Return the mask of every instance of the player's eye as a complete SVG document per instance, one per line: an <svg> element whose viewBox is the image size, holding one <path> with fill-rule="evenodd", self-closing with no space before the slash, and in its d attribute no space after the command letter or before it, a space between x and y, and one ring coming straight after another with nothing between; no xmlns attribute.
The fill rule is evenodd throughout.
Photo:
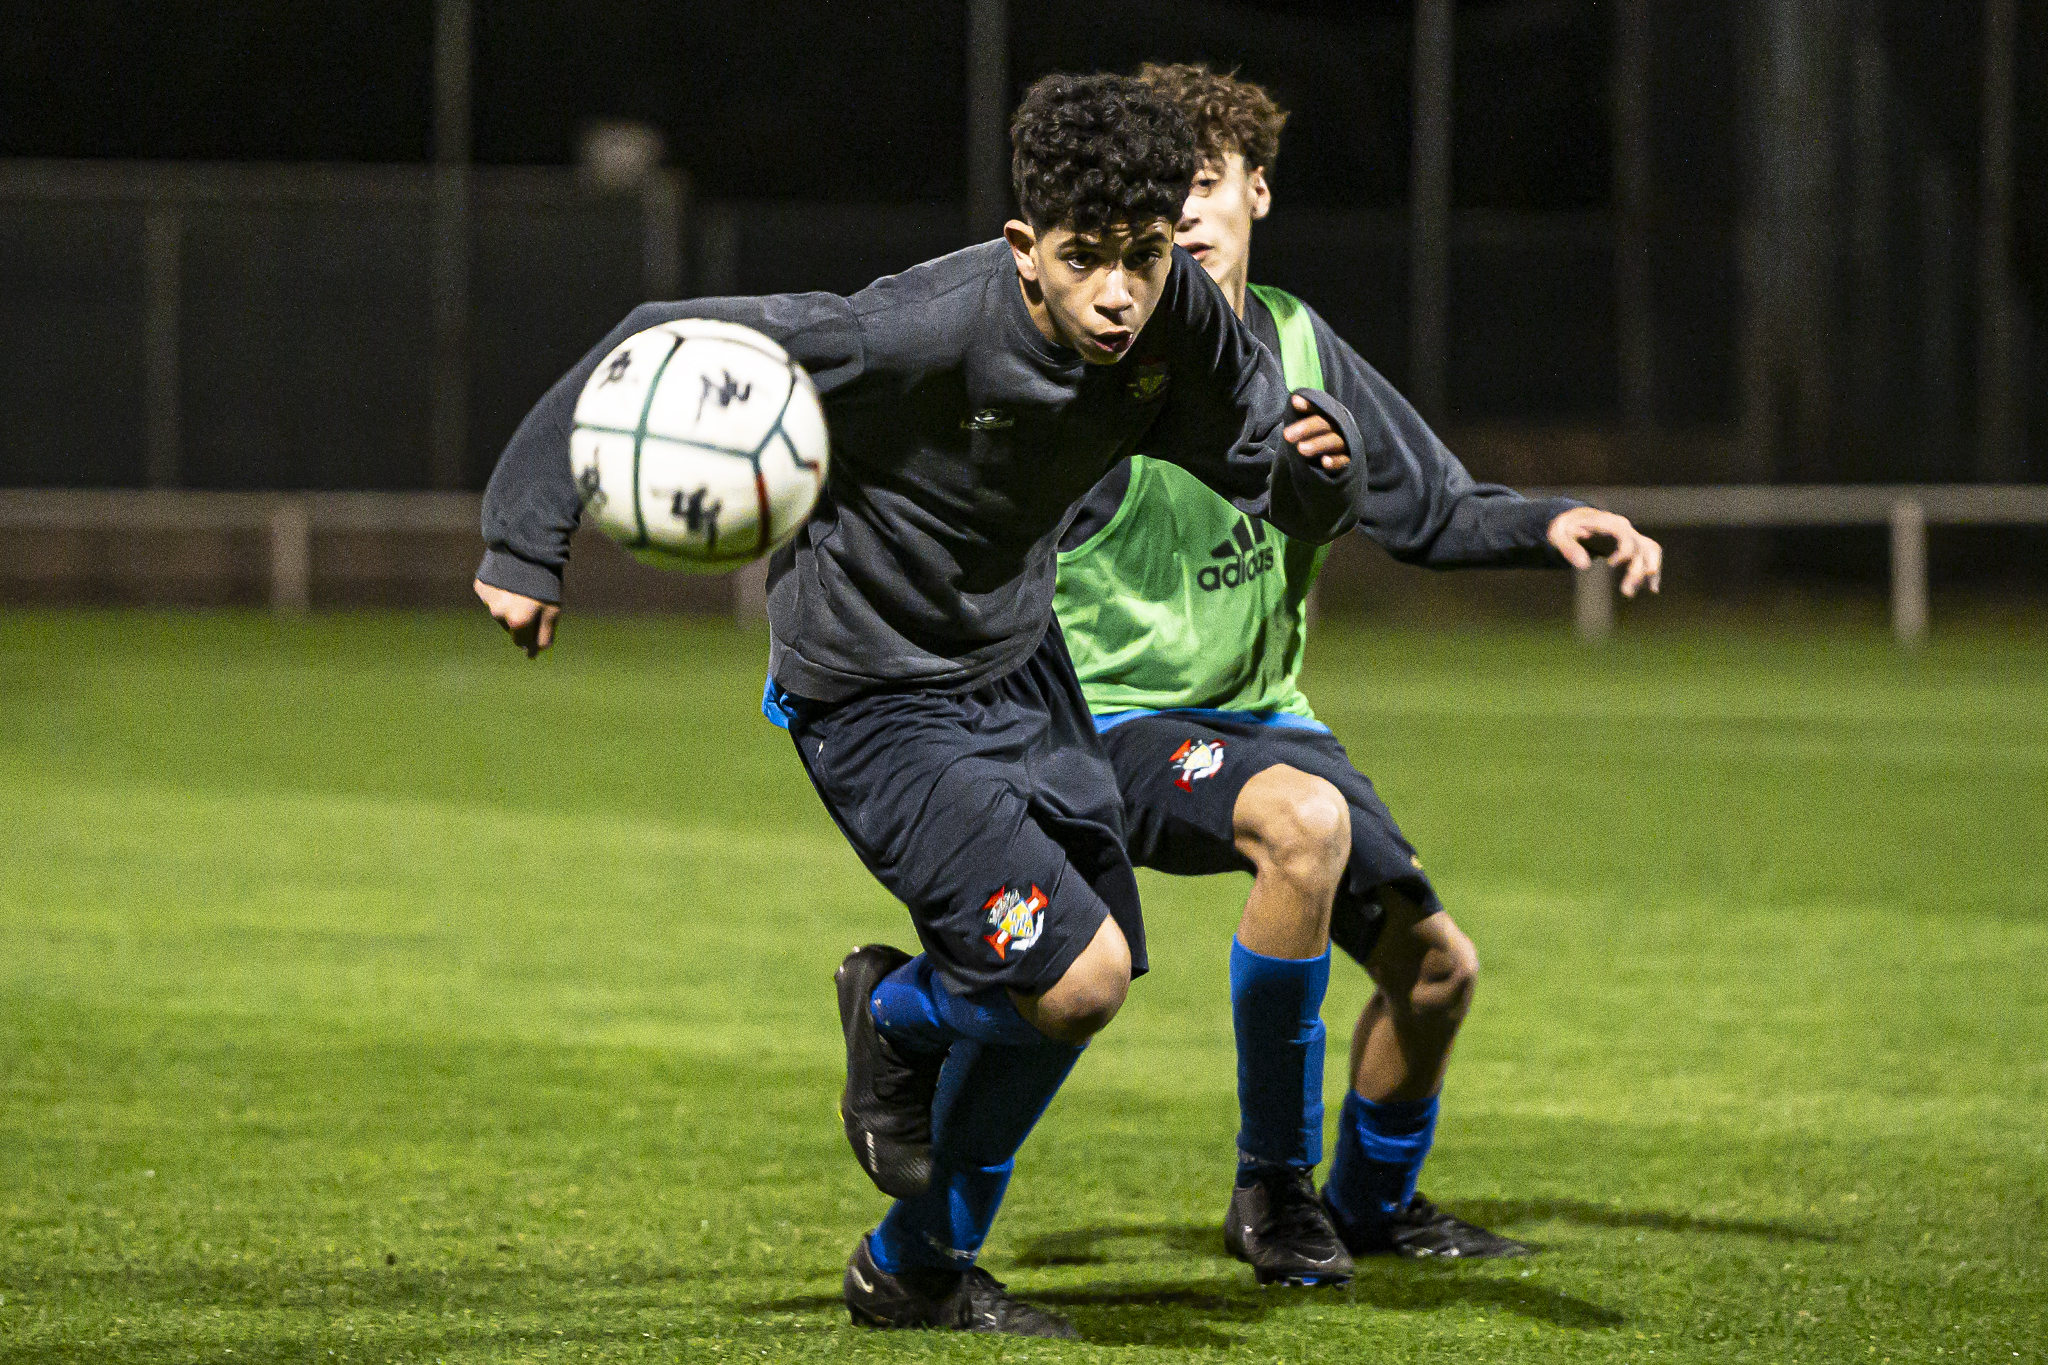
<svg viewBox="0 0 2048 1365"><path fill-rule="evenodd" d="M1142 270L1159 260L1162 254L1158 249L1148 247L1135 252L1128 260L1128 264L1131 268Z"/></svg>

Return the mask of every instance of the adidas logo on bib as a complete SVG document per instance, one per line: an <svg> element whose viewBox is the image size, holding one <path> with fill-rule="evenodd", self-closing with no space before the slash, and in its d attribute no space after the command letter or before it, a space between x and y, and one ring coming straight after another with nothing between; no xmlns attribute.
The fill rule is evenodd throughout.
<svg viewBox="0 0 2048 1365"><path fill-rule="evenodd" d="M1232 536L1211 550L1210 557L1218 562L1202 567L1197 575L1198 586L1209 592L1238 587L1273 569L1276 563L1275 547L1267 542L1263 522L1241 516L1232 531Z"/></svg>

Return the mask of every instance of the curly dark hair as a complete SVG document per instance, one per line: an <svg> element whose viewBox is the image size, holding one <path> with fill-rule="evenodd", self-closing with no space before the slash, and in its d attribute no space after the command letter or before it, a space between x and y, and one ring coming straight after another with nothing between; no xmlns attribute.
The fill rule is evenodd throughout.
<svg viewBox="0 0 2048 1365"><path fill-rule="evenodd" d="M1195 137L1175 103L1132 76L1098 74L1085 76L1049 75L1031 85L1011 122L1013 187L1024 218L1037 230L1062 227L1078 232L1097 232L1113 224L1177 219L1197 165Z"/></svg>
<svg viewBox="0 0 2048 1365"><path fill-rule="evenodd" d="M1289 115L1262 86L1238 78L1235 71L1220 73L1204 65L1145 63L1136 78L1173 102L1190 123L1203 161L1220 162L1232 150L1241 153L1248 169L1263 169L1270 176L1276 163L1280 135Z"/></svg>

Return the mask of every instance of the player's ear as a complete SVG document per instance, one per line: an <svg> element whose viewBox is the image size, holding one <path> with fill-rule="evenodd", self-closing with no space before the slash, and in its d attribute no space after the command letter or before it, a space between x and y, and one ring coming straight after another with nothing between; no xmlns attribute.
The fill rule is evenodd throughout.
<svg viewBox="0 0 2048 1365"><path fill-rule="evenodd" d="M1036 231L1025 221L1012 219L1006 223L1003 230L1004 236L1011 249L1018 273L1026 282L1036 283L1038 279L1038 270L1034 252L1038 239Z"/></svg>
<svg viewBox="0 0 2048 1365"><path fill-rule="evenodd" d="M1249 176L1249 187L1252 199L1252 210L1251 215L1254 220L1263 219L1270 211L1272 194L1262 166L1251 169Z"/></svg>

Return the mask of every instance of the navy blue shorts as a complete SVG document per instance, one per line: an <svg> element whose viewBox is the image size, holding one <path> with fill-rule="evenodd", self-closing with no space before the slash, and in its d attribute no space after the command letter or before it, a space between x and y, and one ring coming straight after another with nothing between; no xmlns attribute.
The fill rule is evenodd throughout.
<svg viewBox="0 0 2048 1365"><path fill-rule="evenodd" d="M966 693L893 692L824 705L780 694L793 741L819 795L864 864L909 909L923 948L962 993L996 986L1027 995L1049 989L1091 942L1106 915L1114 917L1130 947L1134 976L1146 970L1144 935L1135 878L1124 845L1121 797L1056 626L1025 664Z"/></svg>
<svg viewBox="0 0 2048 1365"><path fill-rule="evenodd" d="M1239 794L1253 775L1282 764L1330 781L1350 807L1352 854L1332 910L1331 940L1363 965L1385 920L1377 889L1390 884L1417 902L1426 916L1443 908L1415 852L1367 778L1356 770L1342 744L1327 731L1193 712L1136 716L1113 726L1102 737L1114 765L1123 799L1129 855L1135 864L1179 876L1253 870L1235 845L1233 812Z"/></svg>

